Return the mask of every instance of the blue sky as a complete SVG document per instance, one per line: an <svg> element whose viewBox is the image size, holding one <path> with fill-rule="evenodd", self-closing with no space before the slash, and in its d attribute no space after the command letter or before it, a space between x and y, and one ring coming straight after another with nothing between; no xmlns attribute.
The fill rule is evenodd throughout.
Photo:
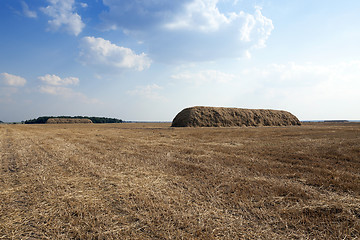
<svg viewBox="0 0 360 240"><path fill-rule="evenodd" d="M46 115L80 115L114 117L126 120L171 121L178 112L186 107L202 105L247 108L264 108L288 110L303 120L330 119L360 119L360 13L360 1L288 0L105 0L82 1L73 0L0 0L0 121L20 121Z"/></svg>

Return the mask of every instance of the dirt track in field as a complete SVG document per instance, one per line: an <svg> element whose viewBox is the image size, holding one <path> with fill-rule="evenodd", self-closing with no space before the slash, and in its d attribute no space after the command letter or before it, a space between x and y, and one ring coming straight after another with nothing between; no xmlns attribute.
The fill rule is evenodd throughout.
<svg viewBox="0 0 360 240"><path fill-rule="evenodd" d="M170 128L168 124L139 124L71 125L0 125L0 239L182 239L251 239L255 238L272 239L306 238L337 239L360 238L360 124L306 124L300 127L226 128Z"/></svg>

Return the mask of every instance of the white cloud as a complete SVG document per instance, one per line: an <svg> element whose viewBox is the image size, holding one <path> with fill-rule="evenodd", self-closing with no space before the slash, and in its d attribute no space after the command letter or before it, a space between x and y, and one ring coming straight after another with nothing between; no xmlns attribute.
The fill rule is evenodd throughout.
<svg viewBox="0 0 360 240"><path fill-rule="evenodd" d="M257 7L256 6L255 14L253 15L242 12L238 15L245 19L245 22L242 27L240 31L241 35L240 34L240 38L242 41L249 42L254 41L255 44L252 46L259 48L267 46L265 45L266 41L269 37L274 27L271 20L262 15L261 10L261 8Z"/></svg>
<svg viewBox="0 0 360 240"><path fill-rule="evenodd" d="M63 87L59 87L47 85L42 85L44 86L40 86L39 91L40 89L40 92L49 94L54 95L68 95L73 91L69 88Z"/></svg>
<svg viewBox="0 0 360 240"><path fill-rule="evenodd" d="M106 29L121 29L129 36L149 47L149 53L152 58L163 62L206 61L222 58L237 58L245 55L249 57L252 49L265 47L266 42L274 28L272 20L262 15L261 8L255 7L254 13L246 13L242 11L236 12L225 12L220 10L219 6L219 0L189 0L179 1L157 0L142 1L124 0L104 0L104 4L109 8L109 12L104 12L102 18L106 24Z"/></svg>
<svg viewBox="0 0 360 240"><path fill-rule="evenodd" d="M75 77L60 78L59 76L47 74L48 75L38 77L40 80L47 84L52 85L58 86L71 85L75 85L79 84L79 79Z"/></svg>
<svg viewBox="0 0 360 240"><path fill-rule="evenodd" d="M88 65L92 65L98 67L108 67L118 69L134 69L140 71L150 67L151 63L151 59L144 53L138 55L134 53L131 49L120 46L114 44L109 41L102 38L98 38L87 36L82 39L81 49L80 56L80 60L83 64Z"/></svg>
<svg viewBox="0 0 360 240"><path fill-rule="evenodd" d="M37 13L35 11L31 11L25 1L23 1L21 2L23 13L26 17L33 18L37 18Z"/></svg>
<svg viewBox="0 0 360 240"><path fill-rule="evenodd" d="M58 77L60 76L47 74L48 75L37 77L45 84L40 86L39 87L39 92L47 94L57 96L68 99L74 99L82 102L91 104L92 103L98 103L100 102L96 99L90 98L88 97L84 94L80 92L75 91L71 88L70 87L66 87L64 86L73 85L78 85L80 81L79 82L79 78L73 77L62 78Z"/></svg>
<svg viewBox="0 0 360 240"><path fill-rule="evenodd" d="M194 83L197 85L200 85L210 83L227 83L235 79L235 75L222 72L214 70L202 70L204 71L194 72L184 72L172 75L171 78L173 79L185 81L189 82Z"/></svg>
<svg viewBox="0 0 360 240"><path fill-rule="evenodd" d="M92 98L87 97L85 94L78 92L77 92L70 88L66 87L49 85L44 85L39 87L39 91L46 94L63 97L63 98L68 99L74 99L77 101L84 102L82 103L92 104L99 103L99 100Z"/></svg>
<svg viewBox="0 0 360 240"><path fill-rule="evenodd" d="M164 100L165 98L161 96L158 92L158 91L163 89L162 87L157 85L158 84L153 84L151 85L141 86L137 86L136 89L128 91L127 93L132 96L137 96L148 99L155 100Z"/></svg>
<svg viewBox="0 0 360 240"><path fill-rule="evenodd" d="M88 7L88 4L86 3L81 2L80 5L81 7L86 8Z"/></svg>
<svg viewBox="0 0 360 240"><path fill-rule="evenodd" d="M26 83L27 82L25 78L18 76L7 73L1 73L0 76L4 84L9 85L7 86L19 87L24 86Z"/></svg>
<svg viewBox="0 0 360 240"><path fill-rule="evenodd" d="M80 16L74 11L74 6L75 0L48 0L49 4L51 4L46 7L40 9L47 15L53 19L48 21L50 27L49 29L53 31L57 31L62 28L66 31L76 36L80 34L85 25L82 21Z"/></svg>
<svg viewBox="0 0 360 240"><path fill-rule="evenodd" d="M217 0L195 0L186 5L184 11L176 16L174 18L171 23L165 23L164 27L173 30L183 29L190 30L201 31L205 32L218 30L222 24L227 24L232 21L231 17L229 18L222 14L217 7Z"/></svg>
<svg viewBox="0 0 360 240"><path fill-rule="evenodd" d="M172 30L202 31L203 32L213 32L217 31L221 32L225 29L230 29L233 34L229 36L230 32L226 31L226 34L230 37L234 37L243 42L252 43L252 47L265 47L266 41L274 28L271 20L262 15L260 7L255 7L255 13L253 14L246 13L242 11L238 13L232 12L225 14L220 12L217 6L219 0L194 0L185 7L185 11L174 18L173 22L164 24L164 26Z"/></svg>

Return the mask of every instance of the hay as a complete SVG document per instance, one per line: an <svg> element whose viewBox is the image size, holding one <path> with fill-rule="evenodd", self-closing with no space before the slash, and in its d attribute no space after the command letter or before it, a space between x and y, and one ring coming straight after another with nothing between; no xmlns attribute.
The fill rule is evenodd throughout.
<svg viewBox="0 0 360 240"><path fill-rule="evenodd" d="M72 118L49 118L46 122L46 124L78 124L76 123L86 124L93 123L90 119Z"/></svg>
<svg viewBox="0 0 360 240"><path fill-rule="evenodd" d="M301 124L297 117L286 111L263 109L248 109L234 108L212 107L201 107L197 106L197 107L186 108L176 115L172 123L172 127L232 127L236 126L240 127L245 126L278 126L301 125Z"/></svg>

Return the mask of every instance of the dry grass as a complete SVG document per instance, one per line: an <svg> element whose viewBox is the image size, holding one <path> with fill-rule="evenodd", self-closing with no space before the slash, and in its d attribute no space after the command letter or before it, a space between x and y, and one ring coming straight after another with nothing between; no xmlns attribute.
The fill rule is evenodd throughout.
<svg viewBox="0 0 360 240"><path fill-rule="evenodd" d="M0 239L356 239L360 237L360 124L306 124L300 127L224 128L170 128L168 124L138 124L71 125L0 125Z"/></svg>

